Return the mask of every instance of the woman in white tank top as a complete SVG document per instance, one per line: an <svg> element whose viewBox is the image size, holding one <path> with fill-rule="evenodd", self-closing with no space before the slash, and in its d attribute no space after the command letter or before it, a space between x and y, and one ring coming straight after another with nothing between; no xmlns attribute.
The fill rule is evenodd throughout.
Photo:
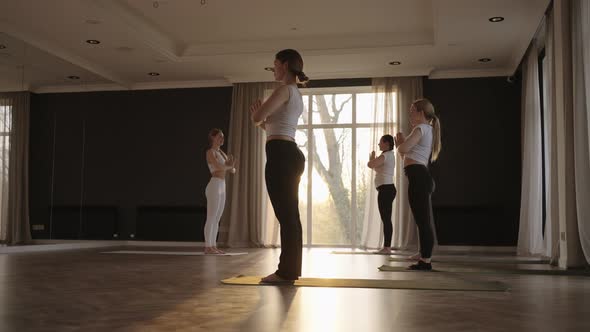
<svg viewBox="0 0 590 332"><path fill-rule="evenodd" d="M394 138L390 135L383 135L378 144L379 148L382 152L380 156L376 157L374 150L370 155L370 159L367 166L375 171L375 187L379 193L377 199L380 216L382 220L383 226L384 243L383 248L375 253L378 254L391 254L391 243L393 231L392 218L392 207L397 191L393 181L395 167Z"/></svg>
<svg viewBox="0 0 590 332"><path fill-rule="evenodd" d="M302 254L302 229L298 205L298 189L301 176L305 167L305 158L295 142L296 125L303 110L302 97L297 87L297 82L304 83L309 79L303 72L303 61L301 56L296 50L287 49L279 52L275 56L273 72L275 80L282 83L264 103L257 101L250 108L252 121L267 132L266 153L267 161L265 169L265 175L267 190L276 216L280 224L281 252L278 268L275 272L260 280L264 283L292 283L301 276Z"/></svg>
<svg viewBox="0 0 590 332"><path fill-rule="evenodd" d="M236 160L230 155L226 155L220 148L224 143L224 133L219 129L215 128L210 131L208 137L208 148L206 154L206 158L209 169L211 173L211 178L207 186L205 191L207 202L207 218L204 229L205 245L204 254L223 254L225 253L216 247L216 241L220 219L224 210L226 194L225 177L227 172L235 173Z"/></svg>
<svg viewBox="0 0 590 332"><path fill-rule="evenodd" d="M429 162L437 159L441 149L441 138L440 121L435 113L433 104L428 99L419 99L412 103L409 112L410 122L413 130L407 138L401 132L396 135L396 144L399 153L403 156L404 164L404 171L408 178L408 196L411 210L418 228L420 244L420 256L417 263L410 266L411 270L431 270L431 257L435 239L434 223L433 221L431 195L434 190L434 182L428 169Z"/></svg>

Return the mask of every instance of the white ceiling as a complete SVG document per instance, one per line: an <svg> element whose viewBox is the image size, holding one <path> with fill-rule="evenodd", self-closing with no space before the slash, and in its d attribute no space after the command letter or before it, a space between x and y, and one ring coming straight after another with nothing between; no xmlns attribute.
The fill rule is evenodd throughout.
<svg viewBox="0 0 590 332"><path fill-rule="evenodd" d="M296 48L304 57L306 74L313 79L422 75L437 78L504 76L513 74L536 30L550 0L290 0L50 0L0 0L0 44L5 46L0 52L0 91L29 90L39 92L221 86L237 82L269 81L273 78L263 67L271 66L276 52L284 48ZM505 21L493 24L487 20L494 16L503 16ZM87 39L101 40L99 46L86 43ZM490 57L492 62L482 63L476 60ZM392 61L402 61L400 66L388 65ZM160 76L148 76L148 72L159 72ZM67 79L70 75L80 76L79 80Z"/></svg>

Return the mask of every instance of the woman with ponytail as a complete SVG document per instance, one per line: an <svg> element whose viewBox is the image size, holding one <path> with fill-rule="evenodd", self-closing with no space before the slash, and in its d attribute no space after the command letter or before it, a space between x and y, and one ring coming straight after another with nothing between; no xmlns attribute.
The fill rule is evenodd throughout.
<svg viewBox="0 0 590 332"><path fill-rule="evenodd" d="M428 99L420 99L413 102L409 111L410 122L412 130L409 136L405 137L403 133L398 133L395 140L398 151L403 156L404 166L404 171L409 180L408 195L411 210L418 228L420 245L420 256L418 262L410 266L409 269L416 270L432 270L431 257L435 239L435 235L433 227L431 195L434 190L434 182L428 169L429 162L437 160L441 149L441 135L440 122L435 113L434 107Z"/></svg>
<svg viewBox="0 0 590 332"><path fill-rule="evenodd" d="M383 248L375 253L378 254L391 254L391 243L393 231L392 218L392 205L397 193L396 188L393 181L395 165L395 155L393 151L394 147L394 138L390 135L383 135L378 144L379 148L382 152L380 156L376 158L375 151L371 152L367 166L375 171L375 186L378 192L377 198L379 211L383 224L384 244Z"/></svg>
<svg viewBox="0 0 590 332"><path fill-rule="evenodd" d="M300 179L305 167L305 158L295 142L296 125L303 110L303 102L301 94L298 89L297 83L304 83L309 79L303 72L303 61L301 56L295 49L285 49L276 54L274 62L274 79L282 83L263 104L259 99L250 107L251 117L254 124L267 131L266 152L267 161L265 171L265 177L268 194L280 226L281 252L277 271L261 279L262 283L292 283L301 276L302 256L302 229L298 205L298 195Z"/></svg>
<svg viewBox="0 0 590 332"><path fill-rule="evenodd" d="M206 158L211 174L211 178L207 186L205 191L207 202L207 217L204 229L205 245L204 254L224 254L224 252L218 249L216 245L216 241L220 219L224 210L226 194L225 177L227 171L235 173L235 167L236 161L231 155L227 155L220 149L224 142L224 134L220 129L214 128L208 133L208 147L206 153Z"/></svg>

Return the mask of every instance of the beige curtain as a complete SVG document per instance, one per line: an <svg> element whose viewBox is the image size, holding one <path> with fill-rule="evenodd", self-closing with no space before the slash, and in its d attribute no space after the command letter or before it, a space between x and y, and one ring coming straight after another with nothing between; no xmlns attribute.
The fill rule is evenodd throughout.
<svg viewBox="0 0 590 332"><path fill-rule="evenodd" d="M263 130L253 125L250 118L249 108L252 103L259 99L264 100L265 96L276 87L278 83L238 83L233 86L232 102L229 133L227 134L229 142L228 152L234 155L238 160L237 172L228 178L226 209L221 221L219 238L220 242L232 247L263 246L267 241L266 239L277 230L269 228L267 220L268 209L266 189L264 177L265 153L264 149L265 135Z"/></svg>
<svg viewBox="0 0 590 332"><path fill-rule="evenodd" d="M0 182L0 242L11 245L29 243L31 239L29 223L28 188L29 127L30 95L27 91L20 93L12 93L0 94L0 131L2 135L0 139L0 162L2 170Z"/></svg>
<svg viewBox="0 0 590 332"><path fill-rule="evenodd" d="M538 53L536 44L534 40L527 51L523 67L522 101L523 123L522 168L521 205L517 250L520 255L534 255L544 253L545 248L543 236L542 217L542 159L540 97L538 69Z"/></svg>
<svg viewBox="0 0 590 332"><path fill-rule="evenodd" d="M393 136L398 132L403 132L407 135L410 131L409 121L407 116L409 107L413 101L423 96L422 83L422 77L403 77L401 78L373 78L372 83L372 91L374 95L374 125L371 131L372 140L371 144L376 145L382 135L389 134ZM403 163L400 157L396 152L396 164L394 181L397 191L397 195L394 201L392 217L393 227L392 247L400 249L413 249L417 247L416 227L409 206L407 194L407 179L403 172ZM383 242L382 222L381 222L377 204L377 192L374 185L374 172L371 170L367 185L368 191L365 206L365 212L363 220L363 229L360 246L364 248L379 248Z"/></svg>
<svg viewBox="0 0 590 332"><path fill-rule="evenodd" d="M557 155L557 136L555 106L555 99L552 91L554 91L554 74L552 69L554 65L554 40L553 13L551 10L546 17L545 34L545 65L543 68L544 78L543 82L544 88L544 99L545 110L544 114L545 132L545 158L546 208L545 243L545 250L544 255L551 258L552 265L556 265L559 257L559 228L558 199L557 192L558 188Z"/></svg>
<svg viewBox="0 0 590 332"><path fill-rule="evenodd" d="M575 164L575 188L578 226L580 242L586 262L590 264L590 204L590 149L590 117L588 113L590 108L590 3L586 0L573 0L572 7L572 55L573 77L574 146Z"/></svg>

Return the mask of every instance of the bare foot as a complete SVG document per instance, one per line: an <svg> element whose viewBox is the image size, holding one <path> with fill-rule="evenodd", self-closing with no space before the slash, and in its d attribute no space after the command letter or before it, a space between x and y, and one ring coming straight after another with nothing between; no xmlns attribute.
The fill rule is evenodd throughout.
<svg viewBox="0 0 590 332"><path fill-rule="evenodd" d="M414 254L408 257L408 260L420 260L421 256L420 253L415 253L417 254Z"/></svg>
<svg viewBox="0 0 590 332"><path fill-rule="evenodd" d="M391 254L391 248L389 247L385 247L380 250L373 253L375 254Z"/></svg>
<svg viewBox="0 0 590 332"><path fill-rule="evenodd" d="M205 247L204 252L204 254L218 254L218 252L214 249L216 248L210 247Z"/></svg>
<svg viewBox="0 0 590 332"><path fill-rule="evenodd" d="M285 279L273 273L263 278L262 277L260 283L277 284L293 284L295 280L293 280Z"/></svg>

